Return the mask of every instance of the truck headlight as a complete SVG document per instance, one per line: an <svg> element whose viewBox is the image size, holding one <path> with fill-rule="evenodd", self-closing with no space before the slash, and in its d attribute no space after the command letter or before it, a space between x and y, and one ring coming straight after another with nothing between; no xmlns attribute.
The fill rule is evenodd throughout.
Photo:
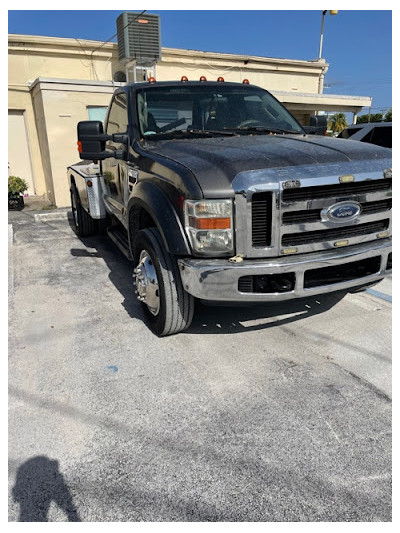
<svg viewBox="0 0 400 533"><path fill-rule="evenodd" d="M228 199L224 200L203 200L199 201L185 200L185 228L191 244L194 251L198 253L224 255L233 252L233 213L232 200Z"/></svg>

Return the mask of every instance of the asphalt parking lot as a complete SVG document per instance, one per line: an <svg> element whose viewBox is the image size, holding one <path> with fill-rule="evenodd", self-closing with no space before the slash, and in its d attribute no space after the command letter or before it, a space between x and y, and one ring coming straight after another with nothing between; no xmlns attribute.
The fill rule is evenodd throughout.
<svg viewBox="0 0 400 533"><path fill-rule="evenodd" d="M253 308L198 307L189 331L159 340L144 324L141 310L132 290L132 266L106 237L76 238L67 219L35 222L33 211L9 214L9 376L9 521L181 521L265 521L367 521L391 521L391 278L366 292Z"/></svg>

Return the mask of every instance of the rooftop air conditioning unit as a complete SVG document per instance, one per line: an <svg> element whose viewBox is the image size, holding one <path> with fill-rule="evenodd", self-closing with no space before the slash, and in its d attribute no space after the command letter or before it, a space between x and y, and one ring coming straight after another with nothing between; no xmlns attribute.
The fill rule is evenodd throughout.
<svg viewBox="0 0 400 533"><path fill-rule="evenodd" d="M142 14L135 12L123 12L117 19L117 35L119 55L119 59L125 63L135 61L136 65L141 66L154 66L161 58L160 29L160 16L155 14Z"/></svg>

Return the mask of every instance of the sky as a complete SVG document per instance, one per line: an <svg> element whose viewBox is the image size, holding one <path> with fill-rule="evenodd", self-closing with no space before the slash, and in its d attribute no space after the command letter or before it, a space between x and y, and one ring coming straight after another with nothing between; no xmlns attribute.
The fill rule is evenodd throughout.
<svg viewBox="0 0 400 533"><path fill-rule="evenodd" d="M161 45L167 47L291 59L312 60L318 57L322 10L274 10L182 10L148 9L148 13L158 13L161 17ZM330 65L325 80L324 94L373 96L372 113L385 112L392 107L392 13L390 9L382 10L340 10L336 16L326 15L325 20L322 56ZM130 3L128 7L123 5L121 10L38 10L34 11L22 9L8 11L8 33L49 36L68 37L101 41L108 41L116 32L116 19L122 11L142 11L144 6ZM161 7L172 5L163 2Z"/></svg>

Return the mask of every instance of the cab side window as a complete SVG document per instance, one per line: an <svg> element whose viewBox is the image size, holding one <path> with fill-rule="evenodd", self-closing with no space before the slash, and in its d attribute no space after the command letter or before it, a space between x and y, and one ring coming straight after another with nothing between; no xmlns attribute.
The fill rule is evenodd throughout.
<svg viewBox="0 0 400 533"><path fill-rule="evenodd" d="M116 95L112 103L108 119L106 133L110 135L116 133L127 133L128 129L128 121L127 102L126 93L121 93Z"/></svg>

